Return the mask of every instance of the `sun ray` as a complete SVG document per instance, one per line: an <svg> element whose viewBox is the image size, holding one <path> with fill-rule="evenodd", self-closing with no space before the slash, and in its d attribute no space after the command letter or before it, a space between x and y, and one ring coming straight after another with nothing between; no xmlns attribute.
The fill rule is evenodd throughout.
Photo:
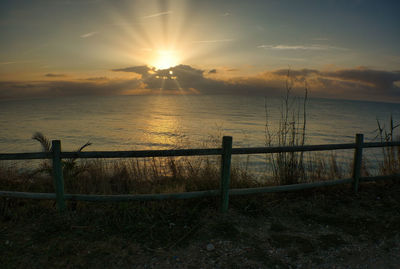
<svg viewBox="0 0 400 269"><path fill-rule="evenodd" d="M159 21L161 25L160 26L162 30L163 40L163 44L165 47L168 43L169 45L169 16L161 16ZM170 0L159 0L158 3L158 7L161 13L162 12L168 12L169 8L170 8L169 1Z"/></svg>
<svg viewBox="0 0 400 269"><path fill-rule="evenodd" d="M112 22L109 27L108 43L109 53L98 56L104 58L109 62L118 61L121 66L125 64L129 66L144 65L160 70L167 69L181 64L192 65L199 57L207 54L214 47L219 47L219 44L211 44L195 43L195 41L204 39L207 31L204 31L202 24L198 23L199 18L196 15L195 9L184 0L178 0L174 1L166 0L160 0L141 5L131 3L123 6L123 9L116 10L111 7L111 15ZM204 33L199 36L199 32Z"/></svg>
<svg viewBox="0 0 400 269"><path fill-rule="evenodd" d="M161 80L161 85L159 94L160 92L160 95L163 91L165 86L165 80L163 77Z"/></svg>
<svg viewBox="0 0 400 269"><path fill-rule="evenodd" d="M184 91L179 82L176 78L175 80L174 80L178 88L179 92L181 95L185 95L184 92Z"/></svg>

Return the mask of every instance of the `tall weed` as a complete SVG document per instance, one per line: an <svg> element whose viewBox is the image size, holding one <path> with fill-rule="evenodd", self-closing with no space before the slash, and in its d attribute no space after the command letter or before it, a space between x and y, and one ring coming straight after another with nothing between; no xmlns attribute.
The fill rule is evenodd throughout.
<svg viewBox="0 0 400 269"><path fill-rule="evenodd" d="M305 145L307 117L306 109L308 97L308 90L307 83L304 84L304 94L303 98L297 98L292 96L293 82L289 70L287 74L287 78L285 87L286 91L281 101L280 117L278 123L278 127L276 131L272 131L271 126L267 102L265 98L265 111L266 115L265 134L265 145L269 147L274 146L301 146ZM296 184L305 180L306 176L305 173L304 152L282 152L284 153L268 154L267 157L267 162L272 169L273 177L277 184L281 184L285 185L290 184Z"/></svg>
<svg viewBox="0 0 400 269"><path fill-rule="evenodd" d="M382 147L382 153L383 159L379 166L381 174L388 175L400 173L400 146L394 147ZM400 140L400 136L395 136L395 131L400 125L400 124L395 124L391 114L389 122L389 126L387 127L378 120L377 121L378 128L377 133L376 139L377 138L382 142L392 142Z"/></svg>

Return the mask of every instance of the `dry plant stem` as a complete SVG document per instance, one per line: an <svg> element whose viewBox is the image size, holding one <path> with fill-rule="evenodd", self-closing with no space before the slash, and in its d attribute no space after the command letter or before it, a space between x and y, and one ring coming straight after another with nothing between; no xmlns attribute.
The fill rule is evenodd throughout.
<svg viewBox="0 0 400 269"><path fill-rule="evenodd" d="M306 108L308 96L308 91L307 84L305 84L305 88L302 108L298 102L298 106L295 105L298 100L290 95L293 88L293 82L290 75L290 70L288 70L286 84L285 83L286 91L281 104L280 118L278 124L278 130L272 135L270 128L268 109L266 99L265 100L265 113L266 117L265 132L266 146L270 146L274 145L281 146L301 146L305 145L306 127L307 122L306 117ZM266 164L267 168L270 166L272 170L273 177L277 184L295 184L306 180L306 177L304 163L304 152L299 153L292 152L288 153L278 153L267 156L270 162Z"/></svg>
<svg viewBox="0 0 400 269"><path fill-rule="evenodd" d="M385 175L398 173L400 170L400 147L382 147L383 162L380 166L381 173ZM382 125L378 119L377 120L378 130L377 128L378 133L376 137L380 139L380 142L393 142L395 135L395 129L399 127L400 124L395 125L391 114L389 122L389 130L386 129L385 125Z"/></svg>

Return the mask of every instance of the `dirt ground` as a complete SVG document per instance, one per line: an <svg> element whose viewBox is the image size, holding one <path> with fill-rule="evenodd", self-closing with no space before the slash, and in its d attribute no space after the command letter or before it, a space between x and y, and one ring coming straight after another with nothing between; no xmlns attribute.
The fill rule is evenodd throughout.
<svg viewBox="0 0 400 269"><path fill-rule="evenodd" d="M181 203L171 203L164 206L142 203L133 210L126 204L115 206L112 212L90 205L69 205L70 210L64 215L58 214L52 205L48 207L28 201L2 199L0 230L0 263L3 268L209 268L400 268L400 183L366 183L361 185L359 193L354 195L350 186L313 190L305 192L284 193L235 198L230 200L230 212L226 215L219 214L218 208L210 205L210 200L187 201L184 207Z"/></svg>

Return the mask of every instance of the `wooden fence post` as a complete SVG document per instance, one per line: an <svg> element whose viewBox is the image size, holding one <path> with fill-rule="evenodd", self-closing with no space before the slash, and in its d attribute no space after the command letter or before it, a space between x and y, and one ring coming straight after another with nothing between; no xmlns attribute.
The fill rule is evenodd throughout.
<svg viewBox="0 0 400 269"><path fill-rule="evenodd" d="M353 188L355 193L359 192L358 191L359 185L359 180L361 175L362 161L362 155L364 139L364 135L362 134L356 134L356 146L354 154L353 171Z"/></svg>
<svg viewBox="0 0 400 269"><path fill-rule="evenodd" d="M230 136L224 136L223 139L222 143L221 174L221 212L225 214L228 210L229 204L229 196L230 174L231 161L232 143L232 137Z"/></svg>
<svg viewBox="0 0 400 269"><path fill-rule="evenodd" d="M62 164L60 155L61 151L61 144L60 140L53 140L52 143L52 152L53 174L54 182L56 197L56 201L58 209L61 212L65 211L66 207L64 197L64 184L63 175Z"/></svg>

